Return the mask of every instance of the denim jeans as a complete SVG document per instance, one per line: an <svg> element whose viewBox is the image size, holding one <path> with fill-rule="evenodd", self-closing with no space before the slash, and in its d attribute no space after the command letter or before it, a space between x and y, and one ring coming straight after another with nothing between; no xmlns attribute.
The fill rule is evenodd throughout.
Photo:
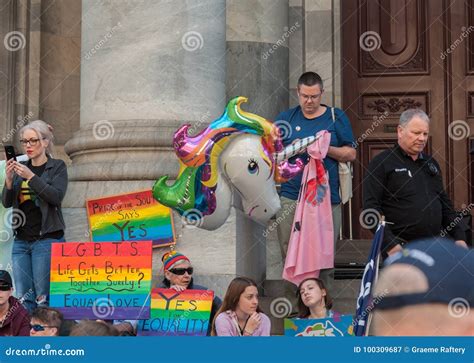
<svg viewBox="0 0 474 363"><path fill-rule="evenodd" d="M52 243L57 242L65 242L64 238L59 239L42 239L32 242L16 239L14 241L12 252L12 257L14 281L16 296L23 301L23 304L30 314L37 306L47 306L49 302L50 276L51 252Z"/></svg>

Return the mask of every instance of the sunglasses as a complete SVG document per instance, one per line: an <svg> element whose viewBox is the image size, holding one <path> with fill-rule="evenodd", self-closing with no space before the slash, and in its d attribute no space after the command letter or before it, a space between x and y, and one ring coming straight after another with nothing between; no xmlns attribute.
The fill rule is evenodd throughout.
<svg viewBox="0 0 474 363"><path fill-rule="evenodd" d="M55 328L55 326L48 326L39 324L35 324L31 325L30 323L30 328L34 330L35 332L44 331L45 331L45 328Z"/></svg>
<svg viewBox="0 0 474 363"><path fill-rule="evenodd" d="M0 285L0 291L10 291L12 287L9 285Z"/></svg>
<svg viewBox="0 0 474 363"><path fill-rule="evenodd" d="M174 274L177 275L183 275L187 272L190 275L192 275L194 270L193 267L188 267L190 268L178 268L170 269L169 271Z"/></svg>

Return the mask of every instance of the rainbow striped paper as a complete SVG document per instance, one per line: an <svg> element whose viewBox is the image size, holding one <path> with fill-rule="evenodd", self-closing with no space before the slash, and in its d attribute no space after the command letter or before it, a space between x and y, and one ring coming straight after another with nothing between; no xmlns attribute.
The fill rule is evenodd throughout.
<svg viewBox="0 0 474 363"><path fill-rule="evenodd" d="M161 247L170 245L175 243L175 238L172 215L171 209L160 204L153 198L151 190L137 192L105 197L87 201L87 208L91 237L92 241L96 242L111 241L136 241L151 240L153 243L153 247Z"/></svg>
<svg viewBox="0 0 474 363"><path fill-rule="evenodd" d="M143 336L205 336L207 333L214 294L212 290L186 290L180 293L172 289L156 288L152 290L151 299L151 310L150 319L139 321L137 334Z"/></svg>
<svg viewBox="0 0 474 363"><path fill-rule="evenodd" d="M139 242L78 242L54 243L52 247L51 268L50 305L59 309L66 319L142 319L149 318L150 310L149 298L151 289L152 269L152 241L141 241Z"/></svg>

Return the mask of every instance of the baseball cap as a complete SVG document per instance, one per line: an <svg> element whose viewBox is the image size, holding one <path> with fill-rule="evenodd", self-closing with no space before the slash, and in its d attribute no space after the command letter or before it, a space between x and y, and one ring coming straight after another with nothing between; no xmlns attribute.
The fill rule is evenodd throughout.
<svg viewBox="0 0 474 363"><path fill-rule="evenodd" d="M4 285L3 286L7 285L11 287L13 285L11 276L8 271L4 270L0 270L0 285Z"/></svg>
<svg viewBox="0 0 474 363"><path fill-rule="evenodd" d="M381 296L374 308L382 310L398 308L410 305L433 303L442 303L449 304L460 299L470 307L474 306L474 250L468 250L454 244L452 240L441 238L432 238L412 242L404 246L403 250L386 259L384 266L389 266L399 264L405 264L413 266L420 270L428 281L428 287L426 291L415 293L397 295Z"/></svg>

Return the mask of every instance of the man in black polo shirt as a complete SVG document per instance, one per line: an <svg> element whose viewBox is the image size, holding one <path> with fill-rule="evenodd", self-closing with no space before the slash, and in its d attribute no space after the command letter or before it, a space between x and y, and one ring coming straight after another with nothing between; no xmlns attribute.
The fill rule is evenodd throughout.
<svg viewBox="0 0 474 363"><path fill-rule="evenodd" d="M459 220L444 189L439 165L434 158L422 152L428 139L430 121L426 113L418 109L408 109L401 114L398 129L398 143L394 148L383 152L374 157L370 163L364 181L364 213L378 213L385 216L386 223L382 250L385 257L401 250L404 243L420 238L438 236L443 232L455 240L458 245L466 247L464 227L463 222Z"/></svg>

